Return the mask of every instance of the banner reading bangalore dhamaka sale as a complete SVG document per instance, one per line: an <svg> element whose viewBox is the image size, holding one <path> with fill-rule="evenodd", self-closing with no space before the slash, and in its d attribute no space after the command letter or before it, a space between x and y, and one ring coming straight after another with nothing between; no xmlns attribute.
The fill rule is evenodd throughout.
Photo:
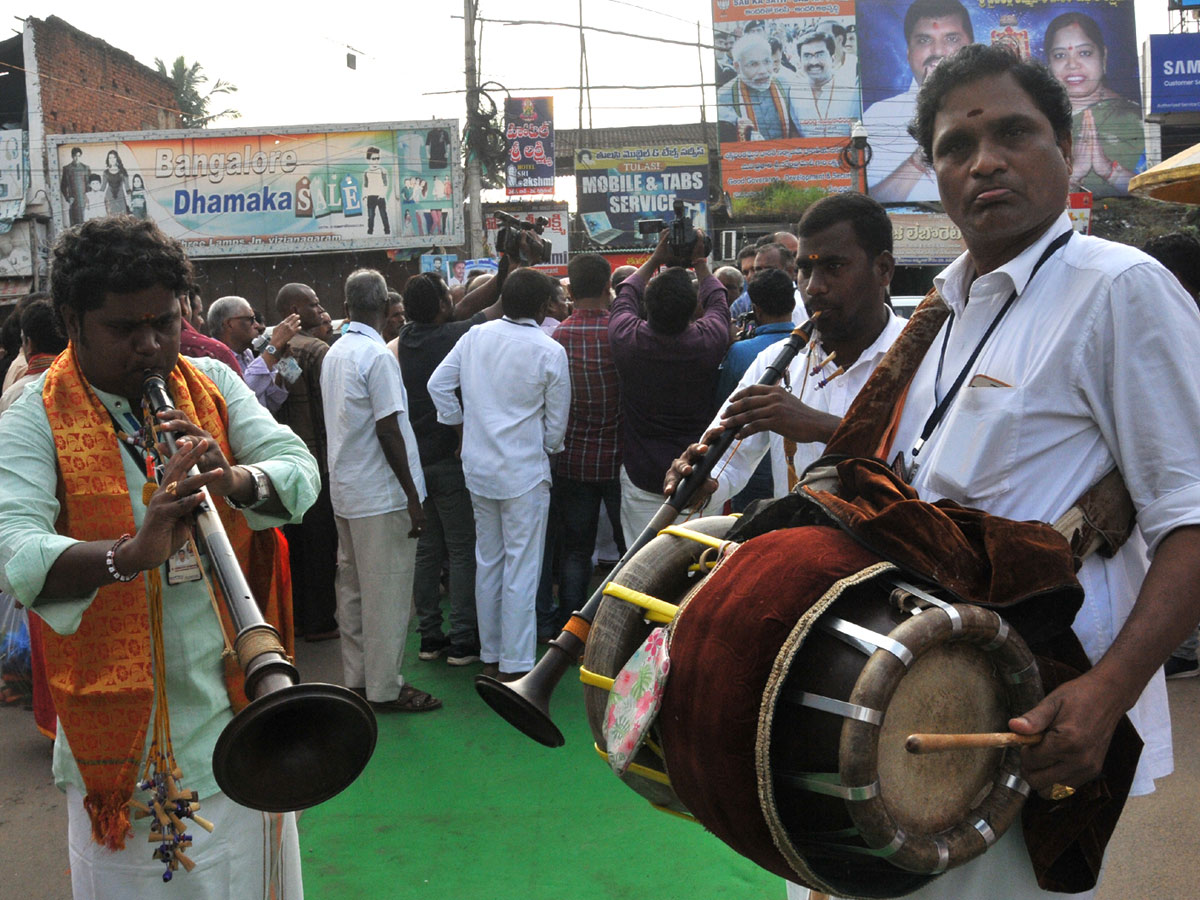
<svg viewBox="0 0 1200 900"><path fill-rule="evenodd" d="M463 240L462 191L457 122L432 120L423 122L304 126L280 129L244 129L57 135L49 137L56 228L62 229L102 215L127 214L155 221L166 233L180 240L191 256L245 255L460 244Z"/></svg>

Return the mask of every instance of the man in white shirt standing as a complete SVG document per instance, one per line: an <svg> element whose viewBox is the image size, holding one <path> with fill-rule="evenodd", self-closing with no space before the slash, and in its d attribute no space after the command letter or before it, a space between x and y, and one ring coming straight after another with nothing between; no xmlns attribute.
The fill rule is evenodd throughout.
<svg viewBox="0 0 1200 900"><path fill-rule="evenodd" d="M1118 467L1136 510L1137 532L1110 558L1090 555L1077 573L1086 595L1071 627L1094 667L1052 690L1041 703L1008 723L1013 732L1044 735L1040 743L1022 749L1022 778L1043 797L1064 805L1056 813L1061 822L1088 810L1070 799L1099 774L1119 720L1126 712L1144 742L1130 794L1146 793L1173 768L1169 715L1161 664L1200 618L1200 445L1180 437L1200 433L1200 314L1167 269L1132 247L1073 233L1065 209L1071 172L1071 104L1064 88L1040 63L1019 60L1004 48L975 44L940 64L922 86L913 133L935 173L945 211L961 230L968 250L934 280L951 313L911 380L897 423L892 452L924 501L944 498L1014 520L1056 521L1094 482ZM1101 854L1088 852L1088 874L1069 895L1041 890L1018 822L982 856L939 877L910 897L964 900L1093 897Z"/></svg>
<svg viewBox="0 0 1200 900"><path fill-rule="evenodd" d="M507 277L500 294L504 318L474 327L461 338L431 376L427 386L441 422L459 429L464 474L474 507L476 527L476 607L484 673L512 681L533 667L536 644L535 604L547 523L551 477L548 455L562 451L571 395L568 363L565 349L537 327L552 296L553 286L547 277L532 269L519 269ZM461 388L462 403L454 392Z"/></svg>
<svg viewBox="0 0 1200 900"><path fill-rule="evenodd" d="M324 357L321 374L332 502L338 535L337 608L345 684L363 694L377 712L422 712L441 708L441 701L407 683L401 672L409 619L416 543L425 519L422 507L425 491L416 442L408 417L407 399L397 358L387 350L380 333L387 303L387 285L380 273L365 268L351 273L344 288L349 324L344 335Z"/></svg>
<svg viewBox="0 0 1200 900"><path fill-rule="evenodd" d="M892 227L885 210L876 201L855 192L824 197L806 211L800 222L798 282L808 314L821 313L808 353L795 357L781 384L769 387L757 384L779 354L782 344L769 345L754 359L706 432L701 443L691 445L669 470L664 491L669 494L707 449L706 442L725 428L737 428L741 437L714 469L721 477L709 480L709 510L718 511L722 503L743 489L764 457L770 455L774 497L784 496L807 467L819 458L826 442L863 385L903 328L905 320L895 315L888 305L888 289L894 270Z"/></svg>

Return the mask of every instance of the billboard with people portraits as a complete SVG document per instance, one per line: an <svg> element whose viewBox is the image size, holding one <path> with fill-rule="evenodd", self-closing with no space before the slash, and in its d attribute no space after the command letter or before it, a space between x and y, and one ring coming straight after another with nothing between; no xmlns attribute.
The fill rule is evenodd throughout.
<svg viewBox="0 0 1200 900"><path fill-rule="evenodd" d="M731 197L760 191L773 182L783 181L796 187L834 191L852 188L853 172L842 158L853 125L860 115L859 66L854 1L779 4L763 0L714 0L718 124L723 188Z"/></svg>
<svg viewBox="0 0 1200 900"><path fill-rule="evenodd" d="M843 153L854 120L861 118L871 153L865 174L870 194L883 203L908 203L938 200L936 180L907 130L921 84L939 62L970 43L1005 44L1022 57L1041 60L1065 87L1073 106L1073 186L1099 197L1125 194L1130 177L1146 167L1144 131L1140 103L1133 0L1073 0L1064 3L1035 0L865 0L777 4L768 0L714 0L714 39L723 189L732 196L761 190L774 181L832 191L852 189L851 154Z"/></svg>
<svg viewBox="0 0 1200 900"><path fill-rule="evenodd" d="M862 72L863 121L872 153L866 175L871 195L882 202L899 203L938 200L935 178L906 129L914 114L917 90L940 61L970 43L1004 44L1023 57L1043 61L1066 89L1073 106L1074 186L1100 197L1126 194L1130 177L1145 168L1145 143L1140 104L1133 0L1080 0L1048 3L1023 0L858 0L857 39L863 58L873 60Z"/></svg>
<svg viewBox="0 0 1200 900"><path fill-rule="evenodd" d="M458 127L453 120L304 126L275 129L243 129L54 135L49 137L54 224L59 230L105 215L128 214L155 221L166 233L180 240L192 256L246 255L384 248L415 248L462 243L464 237Z"/></svg>
<svg viewBox="0 0 1200 900"><path fill-rule="evenodd" d="M575 167L579 216L584 234L583 248L593 252L623 249L653 248L658 240L658 230L644 232L639 226L639 221L658 219L668 225L675 219L674 204L681 200L684 213L696 228L708 230L708 149L703 143L684 145L634 146L613 148L581 148L576 151Z"/></svg>

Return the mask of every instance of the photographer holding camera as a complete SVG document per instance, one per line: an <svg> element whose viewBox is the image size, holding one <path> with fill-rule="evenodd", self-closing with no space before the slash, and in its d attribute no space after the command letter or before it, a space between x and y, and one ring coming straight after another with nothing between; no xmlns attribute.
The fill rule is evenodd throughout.
<svg viewBox="0 0 1200 900"><path fill-rule="evenodd" d="M665 228L651 257L621 284L609 314L609 342L621 385L621 521L626 541L632 543L662 504L661 477L674 459L702 432L715 411L714 394L718 369L730 342L728 305L725 287L711 274L706 257L711 245L702 231L696 230L691 245L679 247L671 238L679 228ZM686 267L694 268L699 284L695 287ZM637 313L644 296L645 320ZM655 275L663 265L672 266L661 274Z"/></svg>

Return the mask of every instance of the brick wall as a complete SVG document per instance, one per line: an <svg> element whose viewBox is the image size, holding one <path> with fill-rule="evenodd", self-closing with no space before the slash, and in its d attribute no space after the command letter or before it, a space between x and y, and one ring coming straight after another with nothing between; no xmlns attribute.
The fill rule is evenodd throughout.
<svg viewBox="0 0 1200 900"><path fill-rule="evenodd" d="M90 132L154 130L180 127L177 108L170 83L154 70L138 62L133 56L75 28L55 15L43 20L32 19L46 133L86 133Z"/></svg>

